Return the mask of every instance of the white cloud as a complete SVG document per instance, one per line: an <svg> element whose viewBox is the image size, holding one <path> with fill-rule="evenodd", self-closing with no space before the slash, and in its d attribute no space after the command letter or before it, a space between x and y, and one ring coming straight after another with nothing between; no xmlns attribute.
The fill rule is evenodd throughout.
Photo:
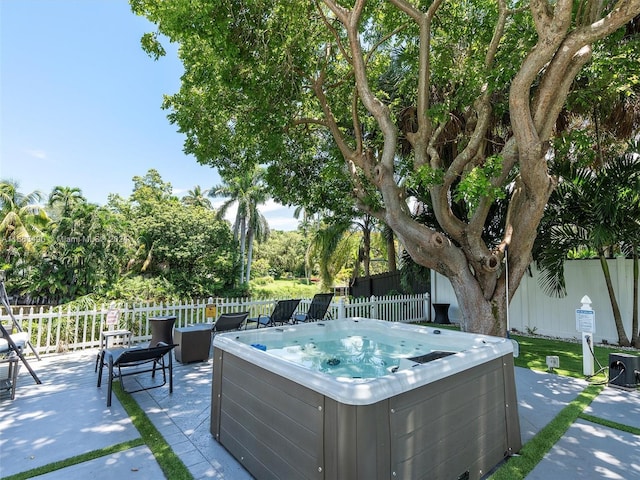
<svg viewBox="0 0 640 480"><path fill-rule="evenodd" d="M296 230L298 226L298 220L293 217L294 208L286 207L272 200L270 200L259 207L260 212L264 215L268 222L270 229L275 230ZM237 209L237 204L233 204L227 211L225 217L232 225L235 220ZM218 209L225 201L217 198L212 204L214 209Z"/></svg>
<svg viewBox="0 0 640 480"><path fill-rule="evenodd" d="M48 157L46 152L42 150L36 150L27 150L26 152L29 156L42 160L46 160Z"/></svg>

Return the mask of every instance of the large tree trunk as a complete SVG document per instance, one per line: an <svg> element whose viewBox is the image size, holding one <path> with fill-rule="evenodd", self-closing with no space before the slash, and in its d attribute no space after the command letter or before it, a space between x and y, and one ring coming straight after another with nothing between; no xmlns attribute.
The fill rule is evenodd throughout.
<svg viewBox="0 0 640 480"><path fill-rule="evenodd" d="M251 278L250 273L251 275L252 256L253 252L254 232L253 228L249 228L248 237L247 241L248 241L247 267L246 270L246 281L249 282Z"/></svg>
<svg viewBox="0 0 640 480"><path fill-rule="evenodd" d="M388 269L391 273L397 271L397 261L396 259L397 255L395 243L395 239L393 231L389 231L387 237L387 261Z"/></svg>
<svg viewBox="0 0 640 480"><path fill-rule="evenodd" d="M241 252L240 277L240 285L245 283L245 270L246 240L246 217L242 217L240 223L240 248Z"/></svg>

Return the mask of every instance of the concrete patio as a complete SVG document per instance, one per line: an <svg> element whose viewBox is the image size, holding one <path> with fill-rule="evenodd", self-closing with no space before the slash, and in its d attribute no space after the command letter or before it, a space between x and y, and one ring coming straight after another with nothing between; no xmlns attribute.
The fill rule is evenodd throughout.
<svg viewBox="0 0 640 480"><path fill-rule="evenodd" d="M29 360L43 383L37 386L25 368L20 369L16 399L12 401L4 395L0 401L0 478L141 437L114 394L112 407L106 408L106 384L97 389L94 370L96 351L89 350L74 353L45 356L41 361ZM210 361L183 365L174 361L174 392L170 395L167 386L133 394L134 398L196 479L251 479L251 475L210 435L209 428L212 365ZM578 419L527 478L532 479L603 478L640 479L640 437ZM516 377L522 438L525 444L587 386L587 381L516 368ZM165 477L150 450L144 445L120 453L109 455L38 477L49 479L84 478L101 479L155 479ZM606 387L585 413L640 429L640 391L628 392ZM126 382L135 382L137 377L128 377Z"/></svg>

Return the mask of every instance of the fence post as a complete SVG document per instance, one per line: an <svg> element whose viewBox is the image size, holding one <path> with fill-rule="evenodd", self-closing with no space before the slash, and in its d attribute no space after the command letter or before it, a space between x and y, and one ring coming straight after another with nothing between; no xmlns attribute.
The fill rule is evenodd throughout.
<svg viewBox="0 0 640 480"><path fill-rule="evenodd" d="M424 317L426 321L430 322L431 320L431 312L430 295L427 291L423 294L424 298L423 303L424 313Z"/></svg>
<svg viewBox="0 0 640 480"><path fill-rule="evenodd" d="M370 314L370 318L377 319L379 319L378 310L378 300L376 296L372 295L370 298L371 306Z"/></svg>
<svg viewBox="0 0 640 480"><path fill-rule="evenodd" d="M344 297L340 297L338 303L338 314L337 319L342 319L346 318L346 313L345 308Z"/></svg>

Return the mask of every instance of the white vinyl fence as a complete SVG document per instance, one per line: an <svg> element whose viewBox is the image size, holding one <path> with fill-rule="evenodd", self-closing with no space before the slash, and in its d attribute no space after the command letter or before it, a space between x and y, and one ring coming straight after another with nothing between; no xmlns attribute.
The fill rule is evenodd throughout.
<svg viewBox="0 0 640 480"><path fill-rule="evenodd" d="M157 316L176 315L176 328L199 323L212 323L216 318L207 318L207 306L214 306L214 317L227 312L250 311L250 317L256 317L261 314L269 315L273 310L278 299L254 300L247 298L230 299L224 298L188 301L172 304L147 304L104 305L89 311L77 311L55 307L22 307L14 309L13 315L22 330L30 333L31 343L39 354L54 353L94 348L98 348L100 343L100 332L107 329L107 315L111 312L117 311L118 324L114 327L130 330L133 334L133 343L148 341L151 337L149 319ZM339 296L330 306L326 318L336 319L340 318L361 317L403 322L417 322L429 319L430 304L428 294L419 294L351 299ZM308 309L312 299L302 299L297 311L304 314ZM3 311L0 319L6 327L11 324L11 318Z"/></svg>
<svg viewBox="0 0 640 480"><path fill-rule="evenodd" d="M576 330L576 309L581 308L581 298L586 295L592 300L592 308L595 312L596 331L593 338L598 342L605 341L616 344L618 339L613 318L613 313L600 262L596 258L587 260L573 260L565 262L565 278L568 294L563 298L549 297L539 286L540 273L532 266L530 274L524 277L510 304L510 328L522 331L569 339L580 338L581 333ZM631 337L633 302L633 261L629 259L618 258L607 260L627 337ZM461 322L462 318L453 289L448 279L432 272L432 302L437 303L450 303L449 316L452 322Z"/></svg>

